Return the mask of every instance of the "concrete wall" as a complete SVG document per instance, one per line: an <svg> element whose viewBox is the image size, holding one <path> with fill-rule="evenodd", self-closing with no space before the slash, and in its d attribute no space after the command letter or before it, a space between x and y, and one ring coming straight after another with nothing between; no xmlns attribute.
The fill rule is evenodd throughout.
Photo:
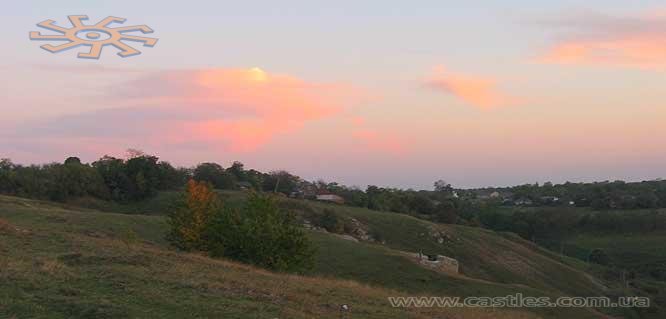
<svg viewBox="0 0 666 319"><path fill-rule="evenodd" d="M417 258L419 258L419 262L423 265L427 267L443 271L454 273L459 273L459 263L456 259L441 255L437 255L435 260L429 260L428 256L421 254L417 254Z"/></svg>

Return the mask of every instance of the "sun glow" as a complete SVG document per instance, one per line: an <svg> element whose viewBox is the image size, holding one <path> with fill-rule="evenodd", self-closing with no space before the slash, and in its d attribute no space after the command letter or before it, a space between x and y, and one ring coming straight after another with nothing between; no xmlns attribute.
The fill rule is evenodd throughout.
<svg viewBox="0 0 666 319"><path fill-rule="evenodd" d="M252 81L260 82L264 82L267 81L267 75L261 68L255 67L253 68L252 68L248 71L249 77Z"/></svg>

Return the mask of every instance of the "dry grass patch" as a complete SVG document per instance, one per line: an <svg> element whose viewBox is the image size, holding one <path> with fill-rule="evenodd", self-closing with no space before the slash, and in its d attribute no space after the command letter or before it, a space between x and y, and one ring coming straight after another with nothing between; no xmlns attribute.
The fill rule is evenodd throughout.
<svg viewBox="0 0 666 319"><path fill-rule="evenodd" d="M12 235L16 233L16 228L11 224L7 221L3 219L0 219L0 233L8 234L12 234Z"/></svg>
<svg viewBox="0 0 666 319"><path fill-rule="evenodd" d="M70 270L68 266L58 260L54 259L43 259L37 261L36 264L37 267L40 272L54 277L65 277L70 275Z"/></svg>

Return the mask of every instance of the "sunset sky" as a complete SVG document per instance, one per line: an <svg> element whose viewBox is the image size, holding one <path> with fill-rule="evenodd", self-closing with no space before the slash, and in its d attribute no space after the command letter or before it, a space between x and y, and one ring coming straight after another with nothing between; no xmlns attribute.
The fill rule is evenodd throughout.
<svg viewBox="0 0 666 319"><path fill-rule="evenodd" d="M457 187L499 186L551 181L645 180L666 177L666 4L662 1L526 1L328 1L152 1L25 1L6 2L0 11L0 113L0 156L22 164L60 161L75 155L88 163L106 154L122 157L127 148L140 149L178 165L188 166L203 162L217 162L226 167L235 160L262 171L284 169L309 180L322 179L363 187L369 184L404 188L431 189L434 181L442 178ZM69 28L68 15L89 15L91 25L108 16L127 17L126 26L146 23L160 40L153 49L128 41L143 54L121 59L115 47L105 47L99 61L75 58L84 47L54 54L39 47L50 42L29 41L29 31L49 32L35 25L49 19Z"/></svg>

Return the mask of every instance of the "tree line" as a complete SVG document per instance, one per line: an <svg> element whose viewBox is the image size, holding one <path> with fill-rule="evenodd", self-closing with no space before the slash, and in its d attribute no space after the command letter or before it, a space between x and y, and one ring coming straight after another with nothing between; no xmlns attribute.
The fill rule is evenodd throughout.
<svg viewBox="0 0 666 319"><path fill-rule="evenodd" d="M32 165L26 166L15 164L9 159L0 159L0 193L25 197L57 201L65 201L75 198L88 196L106 200L112 200L120 202L144 199L155 195L158 191L179 188L183 186L189 175L187 169L175 168L167 162L161 161L155 156L137 153L126 159L105 156L92 163L84 164L76 157L69 157L62 163L53 163L41 165Z"/></svg>
<svg viewBox="0 0 666 319"><path fill-rule="evenodd" d="M441 180L434 182L434 190L421 190L389 188L370 185L363 189L320 180L311 182L285 171L262 172L252 169L246 169L242 162L235 162L226 168L219 164L210 162L200 164L193 168L175 167L153 155L130 149L126 158L105 156L91 163L82 163L77 157L70 157L62 163L23 166L6 159L0 160L0 193L48 200L61 201L87 196L120 202L136 201L148 198L160 191L181 189L189 179L210 183L216 189L228 190L245 189L278 193L297 198L313 199L322 192L338 195L344 199L346 205L382 211L402 213L438 222L480 225L480 212L495 210L499 207L520 201L530 202L532 206L567 206L590 207L597 210L666 208L666 181L659 180L631 183L619 181L590 183L530 184L504 188L472 189L455 189L449 184ZM487 197L490 192L498 192L500 197Z"/></svg>
<svg viewBox="0 0 666 319"><path fill-rule="evenodd" d="M315 199L317 194L322 192L335 194L342 197L347 205L385 211L409 214L444 223L455 223L459 221L459 214L466 203L452 197L453 187L441 181L434 191L420 191L368 186L364 191L358 187L352 187L321 181L310 182L288 172L280 170L266 173L251 169L246 169L242 162L235 162L226 168L219 164L211 162L202 163L192 168L176 167L154 155L135 150L129 150L125 159L106 155L91 163L82 163L78 157L69 157L64 162L39 165L18 165L7 159L0 160L0 193L24 197L64 202L81 197L90 197L122 203L141 200L152 197L160 191L182 189L189 179L209 183L214 189L225 190L250 189L267 192L273 192L296 198Z"/></svg>
<svg viewBox="0 0 666 319"><path fill-rule="evenodd" d="M536 208L534 209L502 210L484 210L479 212L478 216L480 224L484 227L499 231L508 231L513 232L528 240L537 241L558 241L577 233L611 233L615 234L630 233L647 233L659 231L666 231L666 213L655 210L620 211L600 211L548 208Z"/></svg>
<svg viewBox="0 0 666 319"><path fill-rule="evenodd" d="M181 190L189 179L210 183L214 189L231 190L245 188L289 194L295 192L304 181L299 177L284 171L265 173L252 169L246 170L241 162L235 162L226 169L216 163L202 163L193 168L175 167L166 161L161 161L158 157L135 150L129 150L125 159L106 155L91 163L82 163L78 157L69 157L64 162L39 165L23 165L14 163L9 159L0 159L0 194L63 202L80 197L89 197L120 202L139 201L151 197L164 190Z"/></svg>
<svg viewBox="0 0 666 319"><path fill-rule="evenodd" d="M580 207L589 207L598 210L666 208L666 181L658 179L656 180L638 182L610 181L587 183L574 183L568 182L561 184L555 184L548 182L541 185L537 183L504 188L494 188L490 190L508 194L512 200L525 199L530 201L535 206L559 206L570 205Z"/></svg>

